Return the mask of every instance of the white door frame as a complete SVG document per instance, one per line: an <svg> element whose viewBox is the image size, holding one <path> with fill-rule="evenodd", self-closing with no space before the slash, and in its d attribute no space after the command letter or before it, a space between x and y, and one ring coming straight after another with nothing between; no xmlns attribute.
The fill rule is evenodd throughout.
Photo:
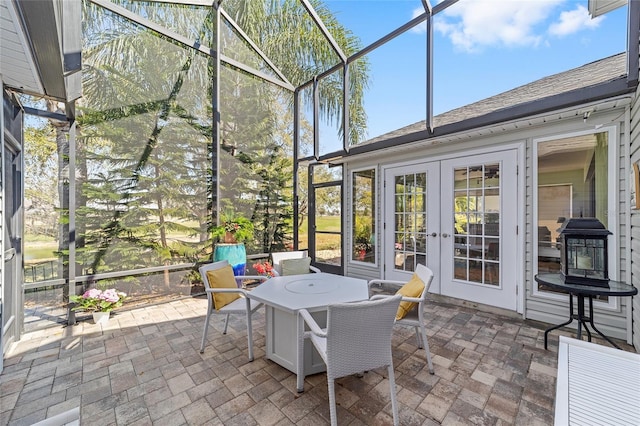
<svg viewBox="0 0 640 426"><path fill-rule="evenodd" d="M463 299L511 310L517 310L517 266L516 249L518 232L517 221L517 212L520 208L514 198L517 194L516 176L517 172L517 154L515 150L485 153L471 156L464 156L442 161L441 172L442 195L441 248L442 267L441 294ZM489 164L498 164L500 170L498 186L489 186L487 190L492 191L499 190L499 206L494 206L499 212L499 231L495 237L486 238L489 224L483 219L484 225L468 224L469 229L460 233L461 243L457 249L454 244L455 226L453 213L447 215L448 206L453 206L455 198L454 183L454 170L458 169L470 171L467 167L483 166ZM480 203L489 202L485 199L484 178L486 171L480 171L480 185L465 172L464 176L467 180L461 195L467 197L469 188L475 193L480 192ZM498 268L499 274L495 274L495 253L488 257L491 251L488 241L499 239ZM474 277L455 277L460 272L457 263L462 264L462 273L473 263L478 264L473 270L481 273ZM465 236L465 234L486 235L477 237ZM485 211L484 204L479 212ZM470 268L466 273L472 273Z"/></svg>
<svg viewBox="0 0 640 426"><path fill-rule="evenodd" d="M396 280L409 280L412 274L411 270L405 271L394 267L397 256L406 257L404 253L408 253L411 263L426 252L426 265L434 272L434 278L430 286L432 292L439 292L440 284L440 240L439 236L440 230L440 176L441 172L439 160L421 163L385 168L383 172L383 189L385 193L381 198L384 203L382 220L387 223L383 228L383 241L390 241L388 245L389 249L382 251L382 263L385 279ZM408 175L426 173L427 192L425 197L426 207L426 228L419 233L417 240L413 234L413 250L417 244L421 246L418 253L404 250L395 251L394 224L394 219L385 215L395 215L395 194L392 198L386 196L388 191L394 192L395 182L387 180L387 175ZM425 245L420 244L424 241Z"/></svg>
<svg viewBox="0 0 640 426"><path fill-rule="evenodd" d="M516 267L515 277L516 281L516 311L526 316L525 309L525 299L526 295L525 288L526 277L525 262L525 215L526 211L525 176L525 142L521 140L516 142L508 143L493 147L484 147L466 150L461 152L430 156L419 160L405 161L381 166L381 176L385 178L387 170L447 160L458 158L498 152L515 150L517 159L517 169L516 184L517 188L516 239L515 259ZM388 241L387 232L383 229L388 209L393 209L393 204L386 200L386 191L382 183L380 188L382 204L380 217L381 241L381 252L382 264L381 277L386 279L389 274L385 271L387 250L393 250L394 240ZM441 294L440 283L441 275L437 272L430 289L430 293ZM393 184L388 182L387 185Z"/></svg>

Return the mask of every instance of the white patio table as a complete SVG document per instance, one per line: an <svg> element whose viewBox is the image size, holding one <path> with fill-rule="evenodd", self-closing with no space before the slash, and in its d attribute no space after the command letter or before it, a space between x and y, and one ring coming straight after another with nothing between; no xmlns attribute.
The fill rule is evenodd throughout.
<svg viewBox="0 0 640 426"><path fill-rule="evenodd" d="M297 357L299 337L304 331L298 321L298 311L303 308L308 310L321 327L326 326L326 307L334 303L368 300L368 288L366 280L325 273L310 274L273 277L252 290L247 297L264 303L266 310L266 357L296 374L298 364ZM326 371L326 367L322 359L310 342L305 341L303 351L304 376ZM297 390L302 391L301 385Z"/></svg>

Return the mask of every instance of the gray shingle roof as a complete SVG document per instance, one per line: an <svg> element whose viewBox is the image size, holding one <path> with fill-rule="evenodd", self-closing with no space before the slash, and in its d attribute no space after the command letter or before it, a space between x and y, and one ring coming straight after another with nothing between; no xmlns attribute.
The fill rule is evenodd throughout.
<svg viewBox="0 0 640 426"><path fill-rule="evenodd" d="M542 100L546 98L575 90L586 88L618 79L626 76L626 53L620 53L579 67L543 78L533 82L476 102L435 116L433 122L434 128L464 121L515 106ZM418 122L368 140L361 144L370 144L426 130L426 120Z"/></svg>

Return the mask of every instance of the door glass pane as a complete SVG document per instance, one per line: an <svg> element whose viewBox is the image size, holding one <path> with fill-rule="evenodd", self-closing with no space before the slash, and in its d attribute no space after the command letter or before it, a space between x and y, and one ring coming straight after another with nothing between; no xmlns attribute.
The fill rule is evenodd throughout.
<svg viewBox="0 0 640 426"><path fill-rule="evenodd" d="M375 197L376 184L375 177L375 169L358 171L352 173L352 178L353 187L352 190L352 227L352 242L353 240L351 259L368 263L375 263L376 259L375 228L375 212L376 214Z"/></svg>
<svg viewBox="0 0 640 426"><path fill-rule="evenodd" d="M316 241L317 247L315 259L316 263L321 263L339 266L342 264L341 259L341 236L336 234L316 233Z"/></svg>
<svg viewBox="0 0 640 426"><path fill-rule="evenodd" d="M454 172L454 216L455 220L454 251L454 278L468 282L496 286L500 285L500 205L500 164L495 163L456 168Z"/></svg>
<svg viewBox="0 0 640 426"><path fill-rule="evenodd" d="M427 197L426 190L427 178L426 173L419 173L396 176L395 181L395 212L394 235L394 266L396 270L409 271L414 271L417 263L426 264L427 248L426 228L428 219L426 213Z"/></svg>
<svg viewBox="0 0 640 426"><path fill-rule="evenodd" d="M601 221L604 225L608 226L607 212L608 208L608 133L603 132L541 142L537 144L538 175L538 219L537 228L538 260L537 264L539 273L560 271L560 262L559 229L566 220L573 217L594 217ZM553 291L540 285L539 290Z"/></svg>
<svg viewBox="0 0 640 426"><path fill-rule="evenodd" d="M309 215L308 202L309 198L308 177L308 166L300 163L298 170L298 195L297 199L298 205L298 217L297 221L298 233L298 250L308 250L309 246L308 244L309 236Z"/></svg>
<svg viewBox="0 0 640 426"><path fill-rule="evenodd" d="M315 259L316 263L325 263L335 265L342 265L341 240L341 186L337 184L335 185L319 187L315 188Z"/></svg>

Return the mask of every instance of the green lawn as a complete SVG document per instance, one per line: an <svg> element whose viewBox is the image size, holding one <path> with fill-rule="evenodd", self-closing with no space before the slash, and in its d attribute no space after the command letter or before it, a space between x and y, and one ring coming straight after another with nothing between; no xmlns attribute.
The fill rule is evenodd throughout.
<svg viewBox="0 0 640 426"><path fill-rule="evenodd" d="M316 218L316 227L317 231L324 231L339 232L341 229L341 216L321 216ZM341 236L339 235L324 234L320 233L316 235L316 250L338 249L340 246ZM299 239L299 247L306 248L308 247L307 221L305 220L300 228Z"/></svg>

